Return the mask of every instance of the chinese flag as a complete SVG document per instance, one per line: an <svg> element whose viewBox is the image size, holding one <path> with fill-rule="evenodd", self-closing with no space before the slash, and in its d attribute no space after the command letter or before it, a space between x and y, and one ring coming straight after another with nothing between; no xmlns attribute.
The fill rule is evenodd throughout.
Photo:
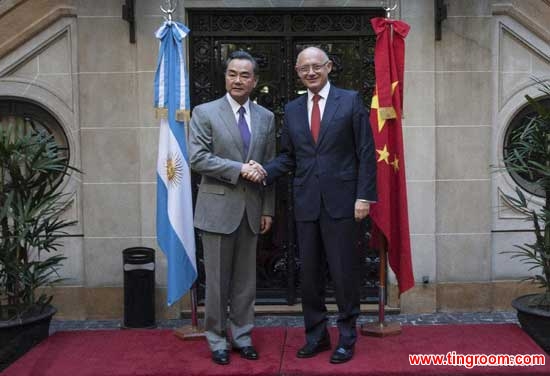
<svg viewBox="0 0 550 376"><path fill-rule="evenodd" d="M373 239L378 241L374 244L383 244L380 237L384 236L386 240L389 263L397 278L400 294L415 286L412 269L405 171L401 116L402 110L404 61L404 40L411 26L401 21L375 17L371 22L377 37L375 52L375 67L376 85L371 107L370 120L376 148L378 202L372 205L370 213L373 223Z"/></svg>

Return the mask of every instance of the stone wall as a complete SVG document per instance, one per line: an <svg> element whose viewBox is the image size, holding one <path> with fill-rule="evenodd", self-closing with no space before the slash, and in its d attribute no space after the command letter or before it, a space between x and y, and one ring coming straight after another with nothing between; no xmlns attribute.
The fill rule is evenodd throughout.
<svg viewBox="0 0 550 376"><path fill-rule="evenodd" d="M389 304L406 312L509 310L509 300L533 287L516 282L528 273L525 267L500 254L500 250L529 237L529 232L508 232L528 229L517 214L503 208L499 193L513 190L513 183L505 173L493 174L491 165L497 165L504 131L513 116L524 104L523 94L535 92L530 76L550 77L550 50L542 26L550 17L545 1L524 2L448 0L448 17L442 24L442 40L435 41L433 0L401 0L395 16L412 25L407 41L404 110L404 129L413 263L417 287L398 298L393 274ZM80 222L63 251L69 257L62 274L70 279L54 290L60 318L122 318L122 249L133 246L147 246L157 249L155 234L156 159L158 126L152 111L153 81L158 45L153 33L162 22L158 1L136 0L136 44L129 43L128 23L121 19L122 0L74 1L76 17L64 15L21 43L0 59L0 96L20 97L36 101L55 114L69 138L73 163L82 168L84 175L67 183L66 189L78 192L70 214ZM380 6L381 1L329 0L185 0L185 7L263 7ZM188 307L187 299L168 310L165 306L166 262L160 249L157 253L157 317L177 317L181 309ZM185 21L185 9L179 6L173 18Z"/></svg>
<svg viewBox="0 0 550 376"><path fill-rule="evenodd" d="M487 310L489 294L480 289L478 284L488 282L491 276L490 243L491 238L489 149L491 133L492 84L491 45L491 14L490 1L448 1L448 19L443 22L442 40L436 43L435 99L436 103L436 262L438 288L436 297L438 310L448 309L447 304L460 305L457 300L456 289L463 293L463 299L459 299L463 306L483 310Z"/></svg>

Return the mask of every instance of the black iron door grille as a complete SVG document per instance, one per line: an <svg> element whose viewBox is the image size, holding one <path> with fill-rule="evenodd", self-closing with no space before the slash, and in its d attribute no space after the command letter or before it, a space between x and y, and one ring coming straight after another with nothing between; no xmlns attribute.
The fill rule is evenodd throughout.
<svg viewBox="0 0 550 376"><path fill-rule="evenodd" d="M370 24L370 18L385 14L382 9L351 8L280 9L247 8L218 10L188 9L190 31L190 93L192 106L213 100L225 94L224 73L224 63L231 52L242 49L252 54L258 61L260 74L259 81L251 99L275 113L280 137L284 104L306 91L294 71L295 59L298 52L307 46L315 45L326 50L334 64L329 80L337 86L357 90L363 95L365 105L369 109L374 86L374 48L376 39ZM299 282L300 260L297 247L293 212L291 175L278 181L276 185L276 214L272 231L259 239L257 257L257 304L295 304L299 299ZM379 258L376 250L369 248L369 225L368 220L361 224L361 230L356 249L360 253L361 299L363 303L378 303ZM198 290L199 301L204 300L204 272L202 246L199 238L197 244L197 260L199 269ZM328 271L327 301L334 301ZM195 175L193 181L195 195L198 187L199 177Z"/></svg>

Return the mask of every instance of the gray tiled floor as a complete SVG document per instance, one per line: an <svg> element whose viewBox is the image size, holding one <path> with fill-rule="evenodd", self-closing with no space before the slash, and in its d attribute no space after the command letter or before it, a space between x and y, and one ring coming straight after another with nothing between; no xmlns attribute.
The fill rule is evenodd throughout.
<svg viewBox="0 0 550 376"><path fill-rule="evenodd" d="M500 312L464 313L442 313L420 314L398 314L386 315L386 321L398 321L405 325L422 325L455 324L496 323L517 323L516 313L511 311L502 311ZM120 329L122 322L119 320L53 320L50 329L51 334L57 331L78 330ZM256 326L263 327L279 326L298 327L303 326L302 316L262 315L256 316ZM171 329L191 324L189 319L183 319L181 320L162 320L157 322L157 327ZM377 316L373 315L361 315L358 320L359 324L370 322L377 322ZM336 315L330 316L331 325L336 325Z"/></svg>

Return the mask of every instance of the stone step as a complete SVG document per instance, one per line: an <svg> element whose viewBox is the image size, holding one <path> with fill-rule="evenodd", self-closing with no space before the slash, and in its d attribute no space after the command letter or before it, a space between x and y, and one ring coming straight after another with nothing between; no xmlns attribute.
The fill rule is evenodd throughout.
<svg viewBox="0 0 550 376"><path fill-rule="evenodd" d="M303 311L301 304L297 304L293 305L255 305L255 312L257 316L270 315L289 315L291 316L296 315L301 316ZM361 313L365 315L374 315L378 314L378 304L361 304ZM401 312L399 308L385 306L385 314L398 314ZM326 306L329 314L334 314L338 312L336 304L327 304ZM191 318L191 309L183 309L181 312L181 318ZM204 306L199 306L197 312L198 310L199 317L202 317L204 310Z"/></svg>

